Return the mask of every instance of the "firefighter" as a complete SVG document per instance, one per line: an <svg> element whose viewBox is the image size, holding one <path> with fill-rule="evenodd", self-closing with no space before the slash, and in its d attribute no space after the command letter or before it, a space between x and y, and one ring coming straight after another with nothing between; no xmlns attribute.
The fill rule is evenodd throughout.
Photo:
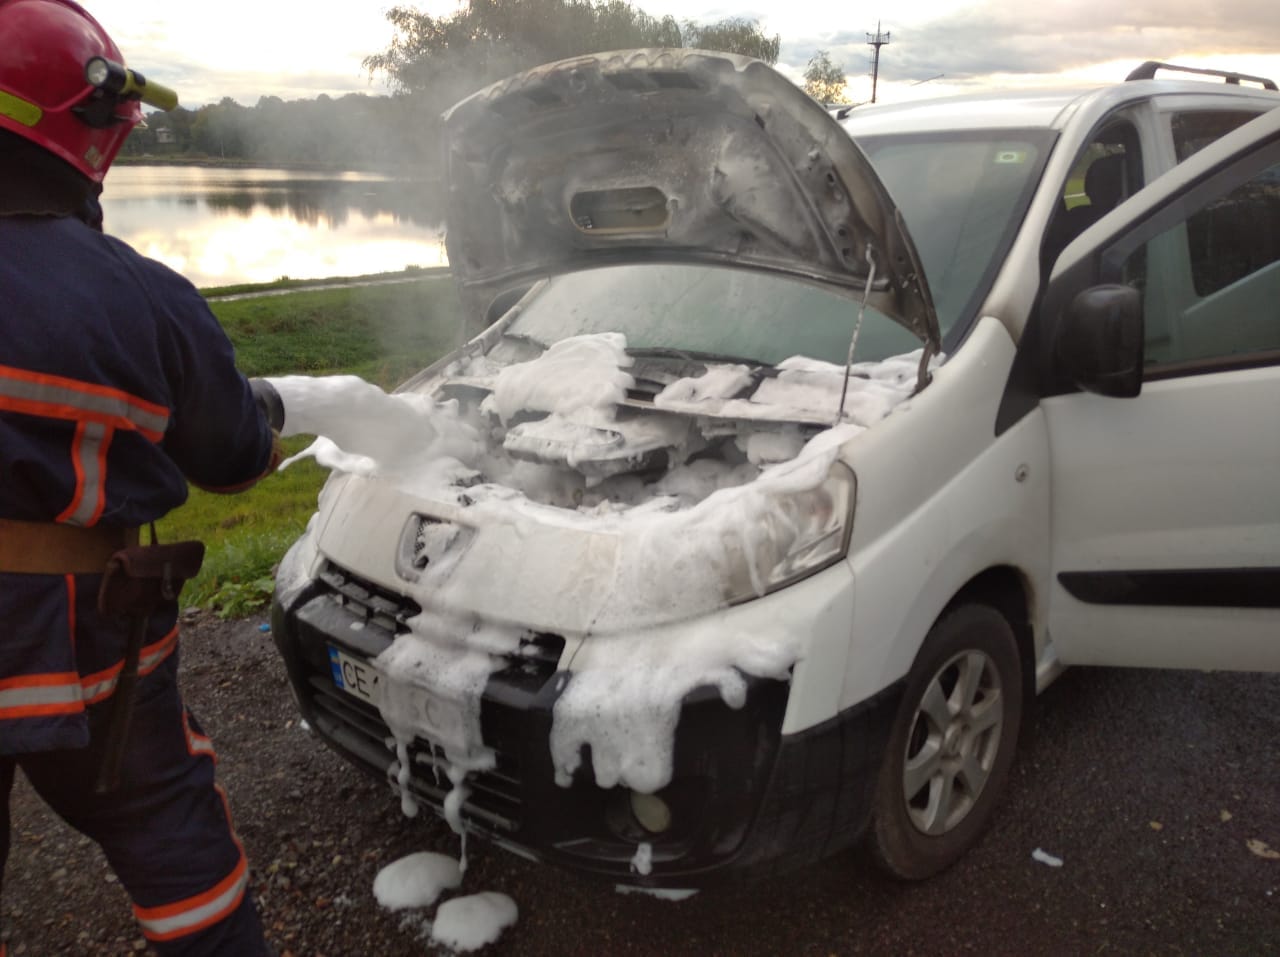
<svg viewBox="0 0 1280 957"><path fill-rule="evenodd" d="M98 610L98 591L111 555L138 542L139 530L186 500L188 481L215 492L245 489L274 467L273 432L250 384L235 369L232 347L201 297L185 279L102 232L98 197L104 175L140 115L146 79L125 69L122 54L94 18L71 0L0 0L0 855L0 876L9 847L9 795L17 768L58 815L99 844L129 895L143 933L159 955L255 955L269 953L248 888L248 867L223 794L214 781L214 748L181 700L177 686L177 601L170 596L137 622L136 687L118 754L118 781L99 794L117 690L126 672L131 621Z"/></svg>

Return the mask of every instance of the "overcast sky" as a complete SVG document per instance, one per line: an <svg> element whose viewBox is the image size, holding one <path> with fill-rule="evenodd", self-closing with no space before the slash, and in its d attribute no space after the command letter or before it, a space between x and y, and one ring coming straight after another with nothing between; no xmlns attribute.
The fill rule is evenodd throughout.
<svg viewBox="0 0 1280 957"><path fill-rule="evenodd" d="M826 50L850 79L849 95L855 102L870 98L871 53L866 34L879 28L891 38L881 50L879 96L881 102L995 86L1108 81L1118 79L1144 59L1164 59L1280 78L1280 3L1275 0L1018 0L979 0L975 3L899 0L878 12L873 7L822 0L742 0L741 5L713 0L641 0L632 4L652 15L711 22L729 16L755 18L783 40L778 67L798 80L815 51ZM81 0L119 44L129 65L177 88L183 104L191 108L229 96L250 107L264 94L290 99L357 92L387 93L380 80L371 81L359 61L388 47L393 33L385 18L386 0L220 0L216 3L139 3L134 0ZM455 0L410 0L408 5L444 16L459 8Z"/></svg>

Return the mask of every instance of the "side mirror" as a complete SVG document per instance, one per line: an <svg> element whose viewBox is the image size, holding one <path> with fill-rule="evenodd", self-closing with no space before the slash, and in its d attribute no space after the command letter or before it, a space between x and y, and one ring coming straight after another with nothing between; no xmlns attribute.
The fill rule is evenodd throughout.
<svg viewBox="0 0 1280 957"><path fill-rule="evenodd" d="M1053 346L1054 363L1059 374L1086 391L1117 398L1131 398L1140 395L1143 375L1144 336L1141 294L1138 290L1123 284L1107 284L1087 288L1074 298L1057 325Z"/></svg>

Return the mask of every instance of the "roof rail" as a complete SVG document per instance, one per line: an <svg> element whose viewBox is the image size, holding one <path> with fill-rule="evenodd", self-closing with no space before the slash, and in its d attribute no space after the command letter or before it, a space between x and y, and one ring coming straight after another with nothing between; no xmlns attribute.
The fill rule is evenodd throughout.
<svg viewBox="0 0 1280 957"><path fill-rule="evenodd" d="M1278 89L1275 81L1267 78L1226 71L1188 67L1159 61L1146 61L1128 74L1125 81L1154 79L1157 70L1164 70L1220 77L1228 84L1238 85L1242 82L1257 83L1265 89L1274 91Z"/></svg>

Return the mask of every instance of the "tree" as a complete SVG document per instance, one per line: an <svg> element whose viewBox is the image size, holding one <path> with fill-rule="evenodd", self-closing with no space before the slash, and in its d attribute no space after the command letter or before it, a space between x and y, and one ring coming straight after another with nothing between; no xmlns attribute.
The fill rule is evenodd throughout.
<svg viewBox="0 0 1280 957"><path fill-rule="evenodd" d="M710 25L700 25L690 21L685 22L682 31L683 45L692 48L740 54L762 60L770 64L776 64L780 49L780 36L776 34L770 37L762 32L757 21L738 18L729 18Z"/></svg>
<svg viewBox="0 0 1280 957"><path fill-rule="evenodd" d="M230 97L224 97L218 104L199 109L191 128L192 147L211 156L226 157L244 156L244 138L247 110Z"/></svg>
<svg viewBox="0 0 1280 957"><path fill-rule="evenodd" d="M394 91L425 94L442 108L493 81L543 63L589 53L641 47L697 47L752 56L776 63L781 38L764 35L756 21L734 18L703 26L687 21L682 28L670 17L655 19L624 0L471 0L451 17L435 17L406 6L393 7L386 15L395 32L389 49L366 57L362 63L371 75L385 74Z"/></svg>
<svg viewBox="0 0 1280 957"><path fill-rule="evenodd" d="M849 102L846 86L847 80L843 69L832 62L827 50L820 50L809 60L804 76L804 90L814 99L826 104L845 104Z"/></svg>

